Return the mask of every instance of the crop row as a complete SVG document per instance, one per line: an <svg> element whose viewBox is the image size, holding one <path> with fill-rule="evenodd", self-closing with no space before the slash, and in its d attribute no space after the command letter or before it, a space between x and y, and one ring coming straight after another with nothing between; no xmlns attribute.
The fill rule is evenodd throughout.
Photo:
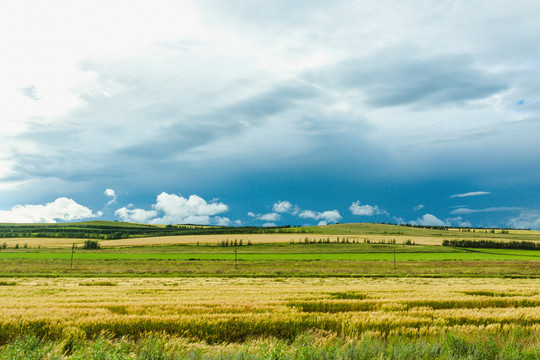
<svg viewBox="0 0 540 360"><path fill-rule="evenodd" d="M22 336L36 335L41 338L56 340L63 338L69 329L75 329L88 338L94 338L104 331L116 337L140 338L151 332L211 343L241 342L260 337L272 337L291 341L309 331L322 331L342 336L356 337L366 335L385 338L396 335L414 337L435 337L447 331L473 333L481 330L492 334L507 333L519 327L531 332L540 332L540 297L537 280L472 279L242 279L201 278L197 279L118 279L114 280L54 279L24 279L8 282L0 288L0 298L3 310L0 314L0 343L9 343ZM491 289L496 296L490 296L486 289ZM79 286L90 283L94 286Z"/></svg>

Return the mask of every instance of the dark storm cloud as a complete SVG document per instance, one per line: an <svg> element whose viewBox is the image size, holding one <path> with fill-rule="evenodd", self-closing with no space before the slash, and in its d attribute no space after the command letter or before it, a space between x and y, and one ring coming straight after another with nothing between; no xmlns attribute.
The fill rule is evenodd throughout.
<svg viewBox="0 0 540 360"><path fill-rule="evenodd" d="M325 195L347 222L356 220L347 208L359 198L363 204L377 204L402 221L455 223L443 216L455 202L447 196L460 193L472 203L457 209L476 225L505 224L513 210L498 210L501 204L522 211L514 224L538 224L540 164L539 160L540 98L538 55L538 5L530 3L439 2L279 0L269 2L204 0L191 3L174 1L157 6L144 2L128 8L107 7L108 20L92 27L103 10L88 0L76 3L88 11L74 11L64 6L47 6L34 21L42 30L17 39L18 33L3 32L15 40L10 50L20 61L5 69L0 86L6 97L0 111L0 197L6 210L15 204L48 203L56 197L77 195L101 206L107 201L103 189L117 189L119 207L132 203L147 210L160 192L226 197L225 201L236 214L269 213L269 208L257 208L284 198L316 210ZM31 57L26 49L40 50L45 42L66 37L67 41ZM73 18L69 29L59 20L57 31L49 32L44 20ZM494 196L470 197L473 190L489 190ZM425 206L426 214L410 209L420 203ZM4 24L14 17L5 15Z"/></svg>
<svg viewBox="0 0 540 360"><path fill-rule="evenodd" d="M298 82L289 82L291 83L278 84L273 88L263 93L241 101L226 108L219 112L230 118L244 117L251 120L256 120L282 112L295 104L295 101L312 98L317 95L316 89L304 83Z"/></svg>
<svg viewBox="0 0 540 360"><path fill-rule="evenodd" d="M166 158L174 156L195 147L202 146L215 140L243 132L250 127L259 125L264 122L270 117L287 112L299 102L312 99L318 95L316 89L304 83L298 82L278 83L272 88L261 93L240 100L227 106L218 107L207 113L198 115L183 114L179 109L171 108L167 111L163 111L163 116L174 119L171 124L161 129L157 136L149 140L133 146L123 147L116 152L124 156L137 156L149 158ZM171 104L162 104L166 107Z"/></svg>
<svg viewBox="0 0 540 360"><path fill-rule="evenodd" d="M155 100L150 95L161 90L143 81L133 81L117 78L116 82L123 84L130 91L113 96L85 96L88 106L70 114L69 119L61 126L36 124L29 133L19 136L20 141L33 141L44 150L37 153L12 152L11 157L14 161L13 172L9 179L14 181L26 179L55 177L71 181L98 181L102 179L131 176L129 174L147 173L149 168L153 174L167 173L171 165L180 163L177 157L192 149L210 144L214 141L238 135L248 130L261 125L278 115L283 116L304 101L312 101L320 95L315 88L302 81L281 81L251 95L247 95L226 105L216 106L215 99L207 98L205 106L199 106L199 113L190 114L175 100L184 96L184 89L176 89ZM253 149L247 156L255 155L259 149Z"/></svg>
<svg viewBox="0 0 540 360"><path fill-rule="evenodd" d="M313 81L321 81L346 91L358 91L370 107L387 107L405 105L421 108L453 104L462 104L468 101L486 98L507 89L508 85L503 77L478 68L465 56L449 55L442 55L430 58L418 58L398 50L394 51L389 49L374 57L353 59L344 61L331 68L326 72L312 72L306 76Z"/></svg>

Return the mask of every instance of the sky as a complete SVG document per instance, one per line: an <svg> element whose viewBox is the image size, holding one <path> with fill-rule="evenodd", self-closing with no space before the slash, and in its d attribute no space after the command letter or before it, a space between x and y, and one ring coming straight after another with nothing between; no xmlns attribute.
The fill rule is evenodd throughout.
<svg viewBox="0 0 540 360"><path fill-rule="evenodd" d="M527 228L540 229L540 26L540 3L535 1L397 1L309 0L285 1L215 0L181 1L172 0L56 1L2 0L0 8L0 222L49 222L112 220L160 224L207 224L241 226L312 225L352 222L379 222L424 225Z"/></svg>

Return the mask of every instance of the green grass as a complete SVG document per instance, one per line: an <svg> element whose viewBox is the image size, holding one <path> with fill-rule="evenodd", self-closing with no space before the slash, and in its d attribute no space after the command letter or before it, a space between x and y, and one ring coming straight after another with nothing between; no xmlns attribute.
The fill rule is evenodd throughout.
<svg viewBox="0 0 540 360"><path fill-rule="evenodd" d="M49 227L53 228L58 227L85 228L89 226L101 227L105 226L124 227L147 227L145 228L159 227L156 225L138 223L122 222L114 221L96 220L91 221L72 222L60 223L0 223L0 226L18 226L23 227L30 226Z"/></svg>
<svg viewBox="0 0 540 360"><path fill-rule="evenodd" d="M236 247L239 253L268 253L272 254L291 253L302 253L315 254L320 253L331 254L335 253L339 254L354 253L387 253L395 251L400 252L433 253L462 252L466 250L449 247L422 245L404 245L349 243L314 243L310 244L268 243L263 244L245 245ZM199 246L191 245L165 245L161 246L153 246L116 248L110 248L106 250L112 252L116 251L124 253L128 252L163 253L188 253L192 254L201 253L230 253L234 252L235 247L231 246L225 247L213 245L203 245Z"/></svg>
<svg viewBox="0 0 540 360"><path fill-rule="evenodd" d="M276 228L254 227L237 227L182 224L184 225L155 225L131 223L104 221L87 221L85 222L62 223L46 224L22 224L0 223L0 238L78 238L101 239L112 239L146 237L188 235L229 234L264 233L273 233L280 230Z"/></svg>
<svg viewBox="0 0 540 360"><path fill-rule="evenodd" d="M220 229L219 233L234 234L245 231L249 233L299 233L333 235L390 235L431 237L459 239L490 238L498 239L540 241L540 232L528 231L517 233L502 234L500 229L496 229L493 234L491 229L475 229L469 232L464 232L455 230L435 229L397 225L365 223L350 223L348 224L337 224L321 226L299 227L274 229L262 228L247 228L199 226L187 225L174 225L174 229L197 229L199 234L206 229L208 233ZM5 227L13 227L20 228L29 227L38 232L40 228L47 229L57 229L64 232L70 229L77 230L86 230L90 232L114 228L120 232L129 233L129 237L136 237L133 231L138 229L147 236L151 234L172 235L173 233L166 233L163 225L155 225L99 220L68 223L42 224L23 224L1 223L0 230ZM28 229L24 231L31 233L35 231ZM188 233L179 232L180 235Z"/></svg>
<svg viewBox="0 0 540 360"><path fill-rule="evenodd" d="M321 276L521 276L540 276L540 252L532 250L470 249L436 246L373 244L264 244L238 247L236 267L233 247L183 245L117 248L94 250L76 250L72 269L71 266L71 253L69 249L10 249L0 251L0 276L70 276L109 276ZM396 263L394 267L394 250Z"/></svg>
<svg viewBox="0 0 540 360"><path fill-rule="evenodd" d="M540 251L536 250L531 250L509 249L484 249L478 248L470 249L464 248L465 251L482 253L485 254L506 254L510 253L507 251L511 250L511 254L514 256L518 256L533 257L539 258L540 256Z"/></svg>
<svg viewBox="0 0 540 360"><path fill-rule="evenodd" d="M393 253L345 253L341 254L337 253L332 254L310 253L280 253L276 254L238 253L238 261L259 261L263 260L270 261L313 261L320 260L349 261L353 260L358 261L375 261L384 260L388 261L393 260ZM74 256L76 260L189 260L193 261L200 260L233 260L236 256L232 253L171 253L167 254L161 253L148 254L142 253L78 253ZM472 252L466 252L462 253L397 253L395 258L401 261L440 261L463 260L515 260L520 259L511 253L501 254L480 253ZM6 259L66 260L69 260L71 255L67 253L44 252L38 253L28 253L20 252L18 253L3 253L1 258ZM540 256L531 255L531 260L540 261Z"/></svg>
<svg viewBox="0 0 540 360"><path fill-rule="evenodd" d="M341 336L335 337L328 334L306 333L302 334L291 341L272 338L252 339L240 344L221 344L211 345L163 335L150 334L140 340L115 339L103 334L92 340L86 340L77 336L68 337L58 340L43 340L33 335L20 338L0 349L0 360L37 360L44 359L61 360L98 359L125 360L129 359L142 360L168 360L183 359L188 360L239 359L250 360L321 359L366 360L377 359L400 360L420 360L425 359L452 360L460 359L477 360L503 359L508 360L535 360L540 358L540 345L537 334L525 334L515 333L497 335L481 334L474 336L455 333L446 333L439 336L425 339L411 339L400 336L381 338L366 336L351 338Z"/></svg>
<svg viewBox="0 0 540 360"><path fill-rule="evenodd" d="M390 276L397 277L518 277L540 278L540 267L538 261L512 260L446 260L442 261L430 260L404 260L397 257L396 267L392 259L364 261L354 260L252 260L240 260L236 265L232 257L226 260L113 260L91 260L75 259L71 269L69 259L22 259L0 260L0 276L7 278L44 276L51 277L166 277L288 277L382 277Z"/></svg>
<svg viewBox="0 0 540 360"><path fill-rule="evenodd" d="M434 229L396 225L365 223L349 223L347 224L337 224L321 226L301 227L287 229L281 230L284 232L291 232L295 233L299 232L306 233L332 235L390 235L430 237L470 239L473 238L496 238L514 240L519 240L540 241L540 232L528 232L516 234L502 234L500 230L496 230L493 234L490 229L477 229L473 232L462 232L454 230Z"/></svg>
<svg viewBox="0 0 540 360"><path fill-rule="evenodd" d="M515 276L540 277L540 251L509 249L472 249L425 245L346 243L297 243L271 243L224 247L215 245L180 245L103 248L99 250L75 250L73 268L71 268L71 250L66 248L16 249L11 248L0 250L0 275L9 276L67 276L71 274L75 276L278 276L499 276ZM428 231L443 231L375 224L341 224L328 227L315 227L319 229L362 229L369 231L396 229L420 233ZM235 268L235 248L238 252L238 262ZM447 230L454 234L459 232ZM394 250L396 263L394 267Z"/></svg>
<svg viewBox="0 0 540 360"><path fill-rule="evenodd" d="M236 247L183 245L121 248L123 249L77 250L73 257L78 260L212 260L233 260L237 251L239 261L309 261L322 260L345 261L386 261L393 260L395 250L395 257L401 261L439 261L462 260L525 260L540 261L540 252L533 250L495 249L471 249L421 245L357 244L266 244ZM0 251L0 260L30 259L41 260L67 260L71 258L71 251L67 249L14 249Z"/></svg>
<svg viewBox="0 0 540 360"><path fill-rule="evenodd" d="M193 324L191 339L170 336L188 336L180 332L177 322L150 322L142 317L136 317L123 327L114 328L119 337L114 339L105 332L107 328L89 326L70 335L51 323L29 322L19 338L11 337L7 345L0 347L0 359L312 359L540 359L540 341L538 333L521 334L518 328L508 332L501 327L488 332L469 334L446 333L421 337L398 337L387 332L380 338L371 338L359 333L349 338L339 333L343 327L336 322L318 329L324 334L313 333L318 317L335 313L347 316L349 311L383 310L379 301L363 290L336 292L327 289L323 299L292 299L284 305L298 310L298 321L280 320L271 324L264 319L257 323L239 317L230 322L222 321L210 325L208 335ZM238 268L234 265L234 247L182 245L131 247L74 252L74 268L70 269L71 249L0 249L0 276L5 278L0 284L6 292L11 293L22 287L19 283L25 277L80 277L78 291L88 290L109 291L120 283L114 277L269 277L278 284L285 277L460 277L525 277L540 278L540 252L532 250L472 249L422 245L356 244L295 244L279 243L238 247ZM444 238L473 238L483 237L539 241L539 233L509 234L493 234L489 232L465 232L375 224L339 224L329 226L288 229L318 234L355 235L373 234L408 236L413 242L415 236ZM519 293L476 289L465 294L461 301L433 301L422 299L402 303L404 313L414 309L477 309L480 303L493 308L537 308L540 304L537 299L522 299ZM89 226L121 226L136 229L153 225L93 221L79 223L50 225L83 229ZM128 315L126 306L110 303L106 310L113 314ZM538 320L523 318L518 327ZM162 331L167 326L174 330L167 336ZM468 323L477 326L476 319L463 319ZM36 290L50 292L56 289L44 288ZM15 324L14 331L22 331L22 327ZM311 312L321 313L310 320ZM136 328L145 329L146 337L141 338L143 333ZM45 334L57 334L48 338Z"/></svg>

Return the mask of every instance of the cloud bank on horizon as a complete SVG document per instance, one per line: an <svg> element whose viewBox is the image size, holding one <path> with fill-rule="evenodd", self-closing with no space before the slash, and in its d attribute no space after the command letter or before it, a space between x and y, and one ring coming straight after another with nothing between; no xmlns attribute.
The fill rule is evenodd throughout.
<svg viewBox="0 0 540 360"><path fill-rule="evenodd" d="M63 221L75 221L84 219L99 218L104 214L100 211L95 213L87 207L79 204L72 199L63 197L57 199L52 202L46 204L30 205L16 205L9 210L0 210L0 223L54 223L58 220Z"/></svg>
<svg viewBox="0 0 540 360"><path fill-rule="evenodd" d="M239 219L233 221L229 218L224 216L217 216L229 212L229 206L216 199L208 201L196 195L191 195L186 198L180 195L161 192L149 210L137 208L132 204L117 209L114 214L118 219L127 222L154 224L188 224L230 226L239 226L244 225L243 221ZM0 223L55 223L59 221L73 221L100 218L104 215L103 211L95 212L71 199L62 197L43 205L16 205L10 210L0 210ZM295 217L302 219L310 219L316 221L318 226L339 223L343 217L338 210L317 211L302 209L288 201L279 200L271 206L275 212L259 214L248 211L247 216L258 221L257 225L265 227L270 226L278 226L277 222L287 215L289 220ZM452 217L442 220L431 213L427 213L415 220L406 221L395 216L387 222L401 225L406 224L421 226L472 227L471 222L460 217ZM529 228L540 229L540 212L526 211L508 221L508 226L515 228L525 229ZM355 201L348 208L352 215L371 217L375 215L383 215L390 218L389 212L380 209L377 205L361 205L360 201ZM524 210L517 208L493 208L474 210L459 207L450 214L468 214L476 212L509 211ZM116 192L109 188L103 193L116 201ZM414 211L418 211L424 207L416 206ZM110 206L112 199L105 206ZM314 224L307 223L303 225L309 226Z"/></svg>
<svg viewBox="0 0 540 360"><path fill-rule="evenodd" d="M0 42L5 50L0 62L0 222L48 222L98 218L161 223L203 222L211 224L317 224L360 221L540 228L540 141L540 93L537 45L539 3L524 1L427 3L420 1L291 1L278 0L262 4L244 0L224 1L118 1L36 2L7 0L0 3Z"/></svg>

